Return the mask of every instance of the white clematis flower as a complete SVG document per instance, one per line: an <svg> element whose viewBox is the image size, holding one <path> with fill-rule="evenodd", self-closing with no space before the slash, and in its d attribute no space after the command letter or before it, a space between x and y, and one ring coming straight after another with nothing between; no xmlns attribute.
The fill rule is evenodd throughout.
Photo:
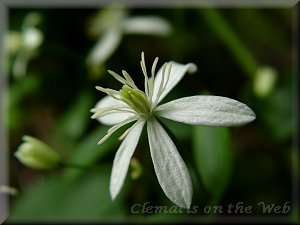
<svg viewBox="0 0 300 225"><path fill-rule="evenodd" d="M111 5L102 11L94 20L90 27L90 32L100 37L97 42L90 52L87 57L87 62L90 67L97 67L102 65L115 51L119 45L122 39L123 35L128 34L150 35L155 36L165 36L171 33L171 25L164 19L160 17L154 16L143 16L129 17L125 9L122 5Z"/></svg>
<svg viewBox="0 0 300 225"><path fill-rule="evenodd" d="M97 86L96 88L109 95L98 102L98 104L91 111L95 114L91 117L97 119L102 123L108 125L114 125L108 130L107 135L100 140L99 144L103 143L111 134L124 125L134 121L136 121L131 127L124 132L120 139L124 139L116 154L113 165L110 183L110 193L113 200L116 197L120 190L124 182L132 156L136 147L144 125L146 122L151 155L158 180L166 196L177 205L184 208L189 208L192 200L192 186L190 176L188 170L175 145L167 133L157 120L157 116L193 125L226 126L230 126L241 125L252 121L256 118L254 112L244 104L230 98L215 96L194 96L182 98L160 105L161 100L166 96L183 77L186 72L193 73L198 69L194 63L182 64L174 62L165 63L155 76L154 76L158 58L155 59L151 70L151 76L148 78L144 56L142 52L141 66L144 76L145 88L144 92L138 89L131 77L126 71L122 71L124 78L112 71L108 71L111 75L123 84L122 90L118 91Z"/></svg>

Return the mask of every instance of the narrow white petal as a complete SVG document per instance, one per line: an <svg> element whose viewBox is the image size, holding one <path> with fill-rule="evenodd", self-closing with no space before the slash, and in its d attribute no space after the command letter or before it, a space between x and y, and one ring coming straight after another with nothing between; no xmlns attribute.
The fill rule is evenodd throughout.
<svg viewBox="0 0 300 225"><path fill-rule="evenodd" d="M134 113L126 112L117 112L116 110L116 112L106 115L102 117L98 118L98 121L106 125L114 125L120 123L133 116L134 116ZM120 106L130 109L124 102L117 100L109 96L106 96L100 100L96 105L95 108L96 108L115 107Z"/></svg>
<svg viewBox="0 0 300 225"><path fill-rule="evenodd" d="M137 16L139 17L135 17L127 18L127 19L123 21L123 26L124 32L132 34L139 34L156 35L163 36L168 35L171 31L171 25L165 20L159 17L153 16Z"/></svg>
<svg viewBox="0 0 300 225"><path fill-rule="evenodd" d="M156 110L157 111L157 115L169 119L176 121L194 125L221 126L235 126L240 125L251 122L255 119L255 113L246 105L240 102L226 97L214 96L192 96L190 97L186 97L175 100L162 105L158 106Z"/></svg>
<svg viewBox="0 0 300 225"><path fill-rule="evenodd" d="M197 71L197 67L195 64L191 63L186 64L182 64L172 61L171 60L172 66L171 73L167 84L159 99L158 103L176 86L178 82L182 79L186 72L191 73L193 73ZM157 97L157 96L160 84L162 80L162 75L163 67L161 67L157 73L155 79L154 84L154 88L153 96L152 98L154 102Z"/></svg>
<svg viewBox="0 0 300 225"><path fill-rule="evenodd" d="M159 182L164 192L169 199L179 206L185 208L189 208L191 203L192 197L192 187L191 180L189 175L188 170L183 160L179 154L177 150L175 145L169 136L160 124L154 119L147 123L147 129L151 155L153 162L155 171Z"/></svg>
<svg viewBox="0 0 300 225"><path fill-rule="evenodd" d="M111 56L118 46L121 40L122 32L118 29L108 29L100 38L89 54L87 60L90 66L91 65L100 65L102 64Z"/></svg>
<svg viewBox="0 0 300 225"><path fill-rule="evenodd" d="M116 197L120 190L124 182L128 169L130 161L131 158L138 143L139 138L140 136L145 122L141 120L139 120L133 125L134 127L127 135L120 146L115 156L110 180L110 194L113 200Z"/></svg>

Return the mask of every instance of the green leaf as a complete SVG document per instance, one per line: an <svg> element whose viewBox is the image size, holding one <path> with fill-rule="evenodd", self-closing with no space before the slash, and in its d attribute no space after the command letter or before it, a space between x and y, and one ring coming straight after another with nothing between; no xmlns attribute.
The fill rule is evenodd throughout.
<svg viewBox="0 0 300 225"><path fill-rule="evenodd" d="M116 131L110 138L106 140L103 144L99 145L97 143L106 133L109 128L108 126L98 125L101 127L96 129L83 139L80 142L74 150L70 155L66 163L67 164L83 166L95 166L96 162L100 161L104 157L111 151L115 153L118 147L121 143L117 138L123 133L127 126ZM71 168L68 170L66 170L66 177L72 178L82 173L83 171L76 169Z"/></svg>
<svg viewBox="0 0 300 225"><path fill-rule="evenodd" d="M19 129L24 124L23 117L25 113L26 115L26 108L20 106L20 105L25 98L35 93L38 89L40 85L41 81L39 77L31 75L27 75L24 79L18 81L10 85L9 90L9 100L8 98L9 115L7 123L8 123L7 126L11 129Z"/></svg>
<svg viewBox="0 0 300 225"><path fill-rule="evenodd" d="M230 25L218 10L211 8L209 9L203 9L199 10L200 15L202 15L204 19L208 24L211 29L213 30L216 35L223 43L228 49L236 59L237 61L248 74L250 77L254 75L257 69L258 65L252 53L244 44Z"/></svg>
<svg viewBox="0 0 300 225"><path fill-rule="evenodd" d="M82 91L68 111L66 112L59 122L57 127L56 128L57 133L65 137L71 138L71 139L75 140L83 134L86 128L91 116L90 110L93 106L93 99L90 93L86 91Z"/></svg>
<svg viewBox="0 0 300 225"><path fill-rule="evenodd" d="M191 126L187 124L177 122L172 120L166 119L162 117L159 117L159 122L160 120L163 124L164 128L168 130L168 132L172 131L172 136L176 137L178 139L182 140L186 140L190 138L191 134Z"/></svg>
<svg viewBox="0 0 300 225"><path fill-rule="evenodd" d="M207 190L211 195L212 201L217 201L221 197L229 183L233 162L233 155L230 148L230 136L228 128L220 127L212 127L194 126L193 129L193 154L196 162L196 166L201 176L204 185Z"/></svg>
<svg viewBox="0 0 300 225"><path fill-rule="evenodd" d="M285 80L285 86L277 87L270 96L262 101L258 102L258 107L260 119L262 123L265 127L267 134L272 136L276 140L286 140L290 138L293 132L293 125L297 123L293 122L297 119L295 117L293 114L293 105L290 99L293 99L292 86L291 80Z"/></svg>
<svg viewBox="0 0 300 225"><path fill-rule="evenodd" d="M123 199L122 194L114 201L111 200L109 193L109 179L111 166L103 166L95 170L86 172L84 175L71 182L66 181L61 175L48 176L44 179L40 179L22 192L15 200L8 220L13 222L18 221L40 221L72 221L85 220L100 221L104 219L119 219L123 217L125 210L121 207L125 204L122 203Z"/></svg>
<svg viewBox="0 0 300 225"><path fill-rule="evenodd" d="M111 150L116 146L116 151L118 145L122 143L118 139L118 137L122 134L123 128L121 128L113 134L110 138L106 140L103 144L99 145L97 143L106 133L109 128L108 126L104 126L98 125L102 127L96 129L83 139L81 141L77 146L70 156L69 161L73 163L79 163L82 165L91 165L93 164L100 159Z"/></svg>

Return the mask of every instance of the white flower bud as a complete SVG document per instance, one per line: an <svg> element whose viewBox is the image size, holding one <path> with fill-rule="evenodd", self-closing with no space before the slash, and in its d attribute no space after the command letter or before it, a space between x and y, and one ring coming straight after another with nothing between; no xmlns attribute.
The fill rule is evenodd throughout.
<svg viewBox="0 0 300 225"><path fill-rule="evenodd" d="M261 97L263 98L268 96L272 91L274 89L277 78L278 75L276 70L274 68L270 67L262 67L260 68L259 68L256 74L255 74L253 86L253 90L256 96Z"/></svg>
<svg viewBox="0 0 300 225"><path fill-rule="evenodd" d="M23 139L24 143L21 144L18 149L15 153L15 155L21 163L30 168L44 170L57 168L60 164L61 163L61 159L59 155L50 147L46 144L35 138L28 136L24 136Z"/></svg>

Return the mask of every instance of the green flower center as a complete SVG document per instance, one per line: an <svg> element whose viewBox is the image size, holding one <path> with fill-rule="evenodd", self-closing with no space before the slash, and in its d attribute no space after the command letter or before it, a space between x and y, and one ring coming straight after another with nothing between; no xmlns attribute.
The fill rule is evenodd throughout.
<svg viewBox="0 0 300 225"><path fill-rule="evenodd" d="M144 117L148 118L151 114L150 111L150 107L151 109L150 103L145 93L141 91L138 89L132 88L127 85L123 85L122 89L119 92L122 101L124 102L136 112Z"/></svg>

